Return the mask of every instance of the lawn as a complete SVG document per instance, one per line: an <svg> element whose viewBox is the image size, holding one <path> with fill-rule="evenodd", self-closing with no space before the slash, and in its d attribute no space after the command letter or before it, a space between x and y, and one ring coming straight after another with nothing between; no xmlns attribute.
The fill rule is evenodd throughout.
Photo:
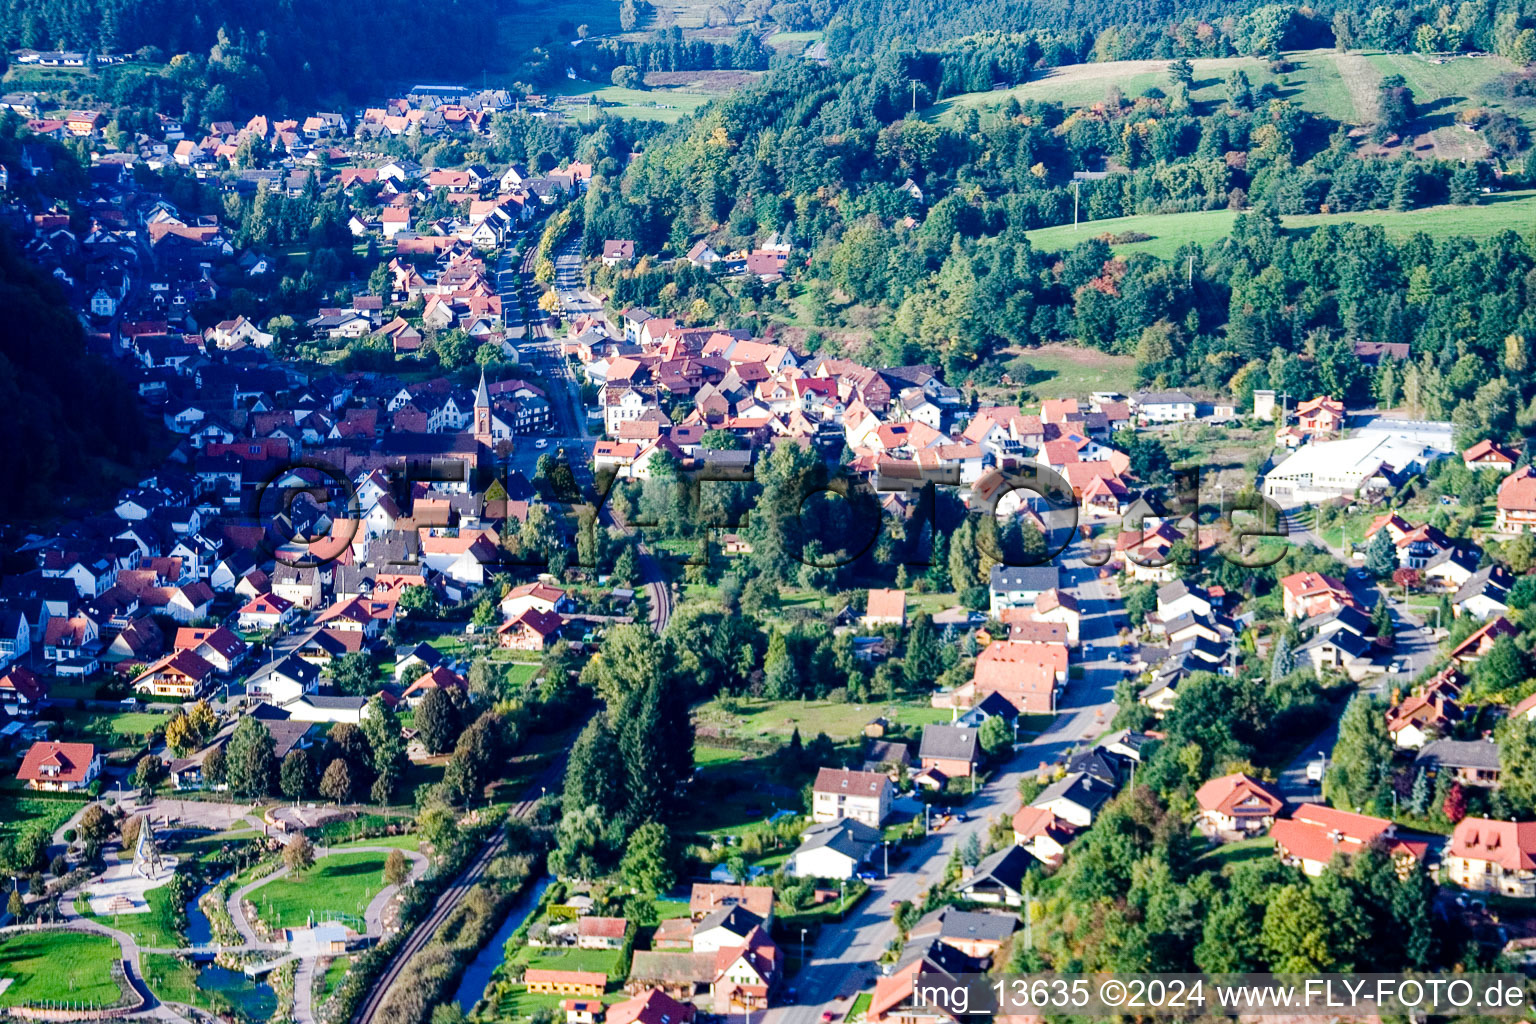
<svg viewBox="0 0 1536 1024"><path fill-rule="evenodd" d="M872 992L861 992L854 1000L847 1013L846 1020L853 1021L860 1019L867 1013L872 1001Z"/></svg>
<svg viewBox="0 0 1536 1024"><path fill-rule="evenodd" d="M697 768L704 768L716 765L736 763L747 758L751 755L746 751L700 745L695 747L694 763Z"/></svg>
<svg viewBox="0 0 1536 1024"><path fill-rule="evenodd" d="M249 896L263 922L270 927L304 927L312 917L318 924L336 913L361 918L369 901L385 885L382 874L386 855L379 853L342 853L319 858L314 866L296 877L286 876L252 891Z"/></svg>
<svg viewBox="0 0 1536 1024"><path fill-rule="evenodd" d="M65 731L74 736L103 743L115 743L115 737L126 737L135 741L156 730L164 727L171 719L170 715L147 712L126 712L124 713L91 715L77 720L68 720L64 723Z"/></svg>
<svg viewBox="0 0 1536 1024"><path fill-rule="evenodd" d="M561 1019L561 1005L567 997L557 993L530 993L521 986L517 986L508 994L503 996L496 1002L493 1019L499 1022L506 1022L529 1019L538 1011L548 1011L557 1019ZM602 998L603 1003L610 1005L629 999L628 994L621 991L606 993Z"/></svg>
<svg viewBox="0 0 1536 1024"><path fill-rule="evenodd" d="M605 972L611 981L621 979L627 974L628 966L620 950L584 949L571 948L549 949L524 946L518 950L508 962L520 968L527 968L598 972Z"/></svg>
<svg viewBox="0 0 1536 1024"><path fill-rule="evenodd" d="M156 948L180 948L184 943L174 924L169 887L162 886L148 891L144 895L149 908L147 913L110 915L102 916L83 911L83 915L133 936L141 947ZM77 907L89 906L83 897L77 903Z"/></svg>
<svg viewBox="0 0 1536 1024"><path fill-rule="evenodd" d="M690 916L690 905L688 900L671 899L660 897L653 899L653 904L657 913L658 920L666 920L686 917Z"/></svg>
<svg viewBox="0 0 1536 1024"><path fill-rule="evenodd" d="M1200 856L1192 864L1198 870L1220 871L1227 866L1248 863L1264 859L1273 856L1274 840L1267 836L1262 836L1221 845Z"/></svg>
<svg viewBox="0 0 1536 1024"><path fill-rule="evenodd" d="M818 29L808 31L781 31L768 36L764 43L777 51L798 54L804 51L807 45L822 38L823 33Z"/></svg>
<svg viewBox="0 0 1536 1024"><path fill-rule="evenodd" d="M122 955L116 942L104 936L64 930L12 933L0 940L0 976L14 980L0 995L0 1006L13 1006L42 1001L65 1001L92 1006L117 1005L123 993L112 973Z"/></svg>
<svg viewBox="0 0 1536 1024"><path fill-rule="evenodd" d="M362 838L330 844L329 849L333 851L344 851L350 848L361 847L379 847L415 851L419 851L421 840L418 832L402 835Z"/></svg>
<svg viewBox="0 0 1536 1024"><path fill-rule="evenodd" d="M1388 235L1401 238L1420 231L1436 238L1458 235L1481 239L1512 229L1528 228L1536 212L1536 190L1516 190L1486 197L1482 205L1471 207L1444 205L1409 211L1364 211L1355 213L1282 216L1282 226L1289 231L1305 230L1328 224L1364 223L1381 225ZM1112 246L1117 256L1140 251L1163 258L1172 257L1183 244L1194 244L1209 247L1228 237L1237 214L1229 209L1172 214L1132 216L1082 223L1074 230L1071 224L1039 229L1027 233L1032 245L1048 251L1066 250L1090 238L1136 230L1153 236L1150 240Z"/></svg>
<svg viewBox="0 0 1536 1024"><path fill-rule="evenodd" d="M318 1006L340 984L351 962L351 958L347 956L339 956L328 961L323 972L317 980L313 993L314 1002Z"/></svg>
<svg viewBox="0 0 1536 1024"><path fill-rule="evenodd" d="M787 740L797 728L805 742L823 731L834 741L847 741L863 735L864 726L881 716L896 725L911 726L948 722L952 719L951 710L931 708L926 698L870 704L843 703L821 700L794 700L778 701L748 698L734 698L723 704L718 699L707 702L695 708L695 716L700 724L722 729L724 734L744 738L763 738Z"/></svg>

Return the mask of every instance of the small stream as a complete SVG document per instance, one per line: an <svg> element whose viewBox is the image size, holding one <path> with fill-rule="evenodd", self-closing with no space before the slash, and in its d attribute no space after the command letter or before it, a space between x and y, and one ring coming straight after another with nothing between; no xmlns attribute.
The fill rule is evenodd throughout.
<svg viewBox="0 0 1536 1024"><path fill-rule="evenodd" d="M188 943L192 945L204 945L212 942L212 929L211 922L200 906L201 898L213 889L213 884L203 888L186 907L187 923L185 933Z"/></svg>
<svg viewBox="0 0 1536 1024"><path fill-rule="evenodd" d="M544 891L552 880L546 875L539 879L514 902L501 926L466 969L453 999L467 1015L483 995L494 971L505 960L505 943L537 907Z"/></svg>
<svg viewBox="0 0 1536 1024"><path fill-rule="evenodd" d="M197 977L197 987L209 995L215 1004L226 1003L242 1020L263 1021L270 1019L277 1010L278 1000L275 990L265 981L253 981L242 972L210 964L200 970Z"/></svg>

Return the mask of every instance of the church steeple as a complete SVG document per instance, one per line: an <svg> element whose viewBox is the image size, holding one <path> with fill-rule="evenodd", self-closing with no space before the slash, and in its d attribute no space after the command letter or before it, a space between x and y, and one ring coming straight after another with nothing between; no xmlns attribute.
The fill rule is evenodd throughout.
<svg viewBox="0 0 1536 1024"><path fill-rule="evenodd" d="M489 444L492 440L491 402L489 397L484 368L482 367L479 383L475 394L473 411L474 433L477 440Z"/></svg>

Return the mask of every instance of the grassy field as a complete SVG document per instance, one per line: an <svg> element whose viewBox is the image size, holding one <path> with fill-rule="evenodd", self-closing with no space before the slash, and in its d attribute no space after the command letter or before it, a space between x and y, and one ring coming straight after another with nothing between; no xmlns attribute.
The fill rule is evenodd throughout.
<svg viewBox="0 0 1536 1024"><path fill-rule="evenodd" d="M351 958L347 956L339 956L328 961L323 972L316 981L314 992L314 1001L318 1006L340 983L351 963Z"/></svg>
<svg viewBox="0 0 1536 1024"><path fill-rule="evenodd" d="M1036 398L1081 397L1097 391L1128 393L1135 388L1135 364L1132 358L1054 343L1016 353L1033 369L1026 386Z"/></svg>
<svg viewBox="0 0 1536 1024"><path fill-rule="evenodd" d="M931 708L925 700L862 704L791 700L777 701L736 697L729 710L717 700L700 705L695 711L699 724L722 728L727 734L747 738L768 738L786 740L797 728L805 741L824 731L833 741L847 741L861 735L866 724L881 716L899 726L918 726L951 721L951 710Z"/></svg>
<svg viewBox="0 0 1536 1024"><path fill-rule="evenodd" d="M614 116L671 123L695 111L714 97L708 92L687 87L665 88L638 90L609 85L568 81L554 91L554 95L570 97L592 96L602 107L603 113ZM585 106L567 106L572 117L579 121L585 118L597 116L596 106L587 114Z"/></svg>
<svg viewBox="0 0 1536 1024"><path fill-rule="evenodd" d="M421 840L417 832L403 835L363 838L331 844L328 848L334 851L344 851L350 848L361 847L380 847L414 851L420 851Z"/></svg>
<svg viewBox="0 0 1536 1024"><path fill-rule="evenodd" d="M141 947L158 948L176 948L184 944L174 925L169 887L162 886L145 892L145 900L149 907L148 913L100 916L91 913L82 908L82 915L134 936ZM76 905L82 907L88 906L83 898Z"/></svg>
<svg viewBox="0 0 1536 1024"><path fill-rule="evenodd" d="M50 835L68 821L70 817L84 805L84 801L61 799L49 799L26 795L24 791L11 786L0 791L0 840L10 839L34 831L39 831Z"/></svg>
<svg viewBox="0 0 1536 1024"><path fill-rule="evenodd" d="M872 993L864 992L858 995L850 1006L846 1019L850 1021L857 1020L867 1013L872 1001Z"/></svg>
<svg viewBox="0 0 1536 1024"><path fill-rule="evenodd" d="M582 949L571 948L549 949L524 946L508 961L520 969L526 968L600 972L606 973L611 981L619 980L627 974L628 966L620 950Z"/></svg>
<svg viewBox="0 0 1536 1024"><path fill-rule="evenodd" d="M320 858L313 867L298 876L286 876L253 891L250 898L262 920L270 927L304 927L311 917L318 923L337 913L361 917L369 901L385 885L382 874L386 855L378 853L343 853Z"/></svg>
<svg viewBox="0 0 1536 1024"><path fill-rule="evenodd" d="M91 715L72 720L65 720L64 729L70 736L103 744L115 744L118 737L129 737L136 741L146 735L165 726L172 719L169 715L147 712L127 712L123 713Z"/></svg>
<svg viewBox="0 0 1536 1024"><path fill-rule="evenodd" d="M1439 206L1410 211L1366 211L1355 213L1284 216L1281 223L1289 231L1307 230L1331 223L1379 224L1390 236L1403 237L1422 231L1438 238L1454 234L1483 239L1505 230L1528 231L1536 224L1536 190L1517 190L1485 197L1484 203L1476 207ZM1230 209L1161 215L1133 216L1083 223L1074 231L1071 225L1038 229L1027 234L1034 247L1049 251L1065 250L1093 237L1136 231L1154 236L1149 240L1112 246L1117 255L1141 252L1168 259L1185 243L1210 247L1230 235L1236 214Z"/></svg>
<svg viewBox="0 0 1536 1024"><path fill-rule="evenodd" d="M13 1006L40 1001L65 1001L92 1006L109 1006L117 1003L123 994L111 971L121 956L117 942L104 936L61 930L11 934L0 940L0 977L14 979L0 996L0 1006Z"/></svg>
<svg viewBox="0 0 1536 1024"><path fill-rule="evenodd" d="M807 31L787 32L783 31L777 32L769 36L765 41L767 45L782 53L798 54L804 51L807 45L820 39L824 33L818 30Z"/></svg>
<svg viewBox="0 0 1536 1024"><path fill-rule="evenodd" d="M1280 97L1339 122L1357 124L1371 123L1377 116L1375 95L1382 77L1401 73L1412 91L1422 116L1416 128L1423 133L1448 126L1460 111L1477 105L1506 111L1536 125L1536 111L1482 98L1481 87L1514 67L1501 57L1459 58L1436 65L1418 55L1360 51L1309 50L1286 53L1294 68L1282 74L1271 73L1266 62L1254 57L1195 59L1191 98L1202 113L1225 100L1224 78L1233 70L1242 70L1255 88L1273 82ZM1172 87L1167 60L1136 60L1073 65L1053 69L1034 80L1011 88L961 94L941 100L923 112L928 119L946 119L967 108L983 109L1000 105L1010 98L1059 102L1070 109L1102 102L1113 87L1131 100L1154 86L1166 92Z"/></svg>

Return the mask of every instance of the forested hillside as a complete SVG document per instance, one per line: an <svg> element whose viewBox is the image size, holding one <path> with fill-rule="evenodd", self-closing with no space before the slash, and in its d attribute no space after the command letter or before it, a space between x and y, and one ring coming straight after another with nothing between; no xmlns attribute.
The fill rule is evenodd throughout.
<svg viewBox="0 0 1536 1024"><path fill-rule="evenodd" d="M54 502L61 493L81 498L121 484L110 477L119 468L144 459L150 432L131 391L114 368L87 353L82 329L53 280L27 262L8 233L0 232L0 309L5 310L6 326L0 333L0 471L0 519L45 515L57 510Z"/></svg>
<svg viewBox="0 0 1536 1024"><path fill-rule="evenodd" d="M277 98L301 99L335 92L363 99L372 86L417 76L448 75L455 81L491 62L496 52L498 5L490 0L445 0L426 9L402 0L381 0L363 7L310 0L265 0L255 3L214 0L16 0L0 6L0 36L6 47L67 48L102 52L141 51L155 61L186 53L163 80L137 69L115 75L147 79L145 87L159 89L162 110L177 110L184 90L208 89L202 108L263 109Z"/></svg>

